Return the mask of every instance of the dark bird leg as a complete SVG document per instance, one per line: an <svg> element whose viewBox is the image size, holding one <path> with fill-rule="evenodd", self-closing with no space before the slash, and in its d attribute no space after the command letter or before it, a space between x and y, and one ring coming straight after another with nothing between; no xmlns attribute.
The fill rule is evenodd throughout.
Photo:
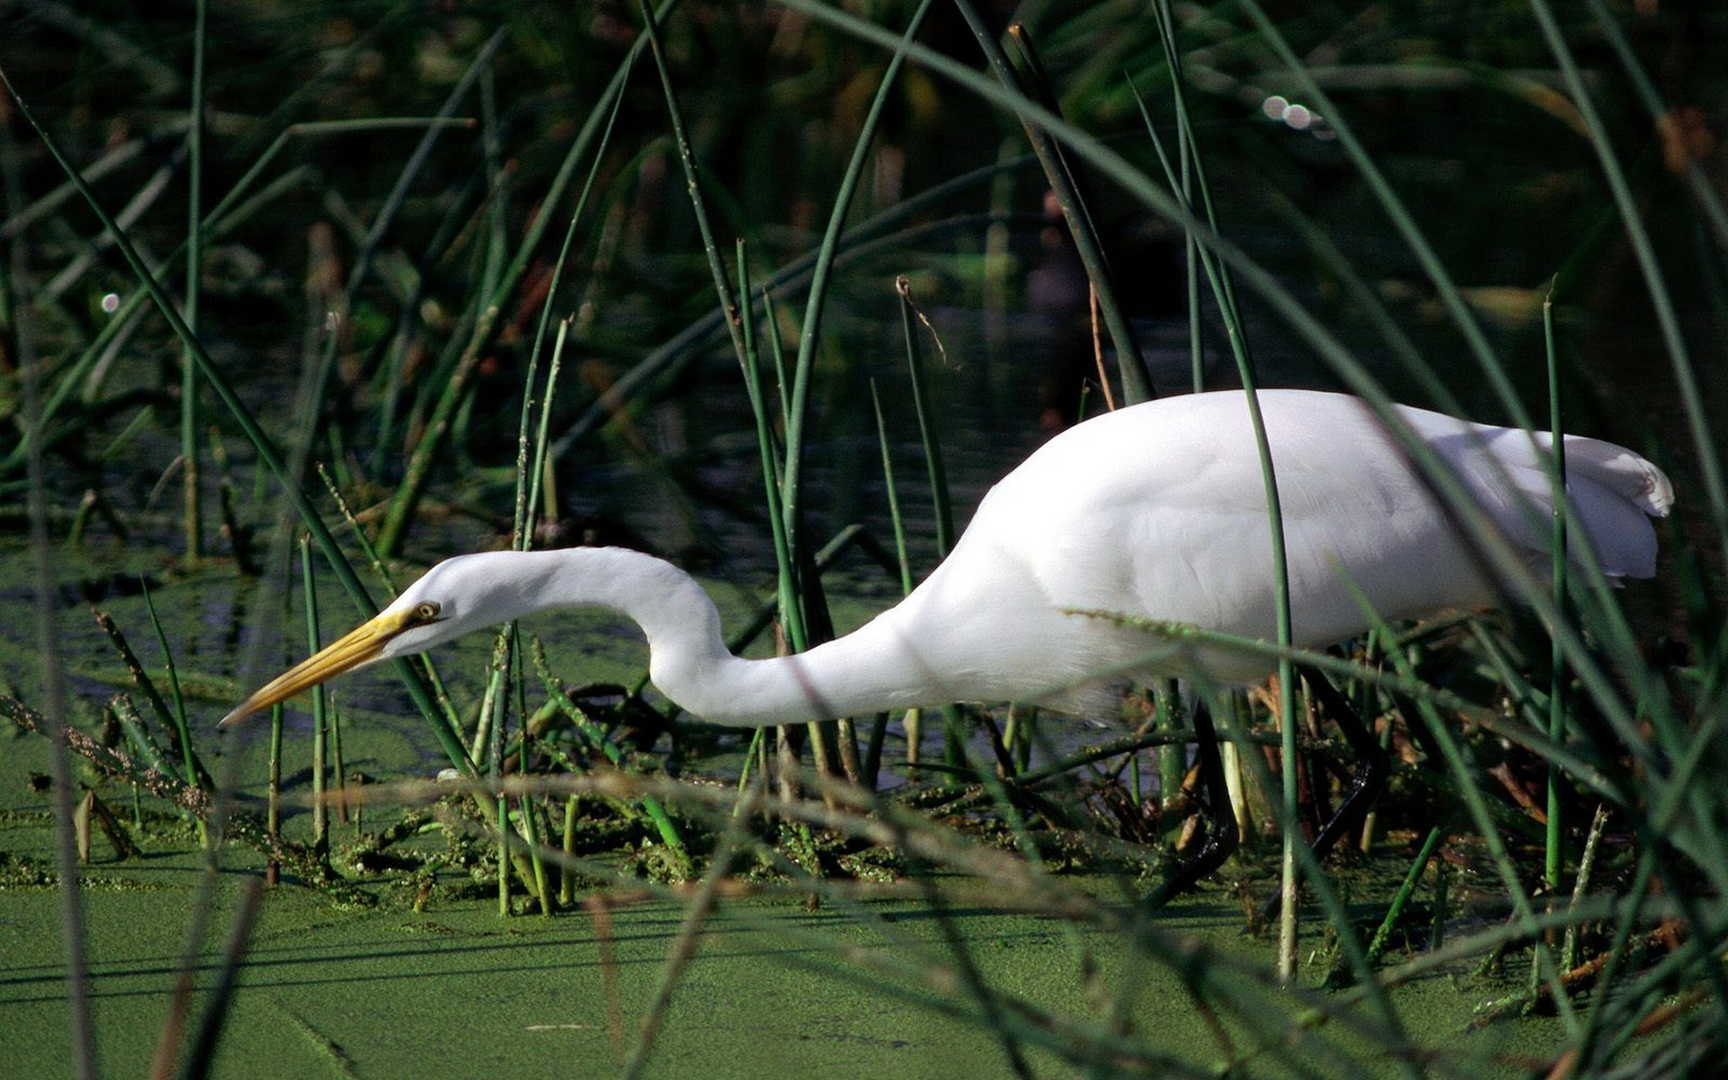
<svg viewBox="0 0 1728 1080"><path fill-rule="evenodd" d="M1204 701L1196 697L1191 714L1201 781L1196 795L1205 820L1203 836L1197 851L1186 859L1155 889L1142 902L1141 907L1146 913L1157 910L1216 870L1239 846L1239 834L1228 796L1214 722Z"/></svg>
<svg viewBox="0 0 1728 1080"><path fill-rule="evenodd" d="M1340 838L1360 826L1372 806L1385 789L1390 767L1389 755L1352 705L1331 683L1320 670L1303 669L1303 677L1324 712L1332 716L1358 760L1358 766L1336 811L1314 838L1310 847L1317 862L1322 860ZM1275 894L1262 910L1263 918L1270 920L1279 914L1281 897Z"/></svg>

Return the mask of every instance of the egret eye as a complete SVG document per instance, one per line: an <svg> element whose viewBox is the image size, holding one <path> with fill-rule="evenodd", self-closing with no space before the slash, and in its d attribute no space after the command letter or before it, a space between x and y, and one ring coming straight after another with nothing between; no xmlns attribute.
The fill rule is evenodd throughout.
<svg viewBox="0 0 1728 1080"><path fill-rule="evenodd" d="M417 624L430 623L438 620L441 609L439 603L427 601L416 605L413 611L413 622Z"/></svg>

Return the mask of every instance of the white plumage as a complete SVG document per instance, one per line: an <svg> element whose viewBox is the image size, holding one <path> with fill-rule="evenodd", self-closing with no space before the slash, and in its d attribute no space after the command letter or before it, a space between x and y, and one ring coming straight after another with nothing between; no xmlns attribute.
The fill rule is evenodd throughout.
<svg viewBox="0 0 1728 1080"><path fill-rule="evenodd" d="M1104 611L1266 639L1274 637L1274 580L1262 479L1243 394L1226 391L1161 399L1091 419L1051 439L989 492L949 557L906 599L853 633L794 657L744 661L726 652L714 604L691 578L662 560L618 548L458 556L432 568L377 618L260 690L224 722L234 721L347 669L426 648L469 631L550 608L600 605L635 619L649 638L652 681L689 713L720 724L759 726L958 701L1036 701L1072 706L1099 677L1187 675L1196 663L1214 680L1248 683L1272 668L1264 658L1207 648L1144 661L1160 644L1153 634L1075 611ZM1346 580L1355 584L1387 620L1492 604L1496 592L1394 437L1353 396L1298 390L1266 390L1259 395L1278 480L1288 553L1295 642L1320 647L1364 630L1367 622ZM1547 567L1550 501L1548 465L1525 431L1471 423L1429 411L1399 406L1403 420L1460 477L1473 499L1538 570ZM1667 514L1673 490L1657 467L1623 447L1567 435L1568 495L1607 574L1645 578L1655 573L1656 539L1649 517Z"/></svg>

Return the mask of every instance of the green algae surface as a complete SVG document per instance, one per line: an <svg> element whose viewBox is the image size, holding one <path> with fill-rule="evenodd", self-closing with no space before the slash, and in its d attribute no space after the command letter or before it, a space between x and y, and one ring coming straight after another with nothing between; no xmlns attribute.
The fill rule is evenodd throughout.
<svg viewBox="0 0 1728 1080"><path fill-rule="evenodd" d="M681 904L655 899L612 908L604 924L588 913L503 918L485 901L344 910L311 891L285 885L267 892L214 1069L217 1076L614 1076L652 999L685 914ZM655 1042L648 1075L724 1077L879 1075L938 1078L1008 1075L1006 1059L963 989L940 992L918 977L883 973L883 967L951 964L932 910L905 900L864 903L862 913L762 899L725 901L710 922ZM100 1064L105 1075L137 1075L151 1059L204 875L194 850L150 850L143 859L95 866L84 898ZM0 1075L45 1077L68 1074L67 1011L56 890L27 884L0 888L0 1031ZM1049 917L994 910L977 902L974 887L945 912L989 986L1057 1014L1084 1021L1096 1008L1062 925ZM1468 1053L1482 1075L1515 1075L1512 1063L1549 1054L1560 1033L1553 1020L1513 1020L1465 1036L1472 1005L1487 995L1437 977L1398 992L1394 999L1417 1041L1452 1059ZM1128 965L1116 940L1085 930L1107 996L1128 988L1127 1018L1151 1048L1206 1069L1225 1060L1179 979L1157 964ZM1271 947L1240 936L1240 908L1213 893L1163 915L1160 927L1271 965ZM196 984L206 990L216 977L239 886L257 868L229 862L217 875L208 944L201 949ZM1356 1066L1307 1059L1300 1066L1269 1049L1250 1061L1241 1075L1358 1075ZM46 829L16 814L0 832L0 847L49 866ZM1034 1051L1029 1058L1039 1076L1073 1071L1053 1057ZM1367 1048L1341 1031L1333 1033L1353 1055Z"/></svg>

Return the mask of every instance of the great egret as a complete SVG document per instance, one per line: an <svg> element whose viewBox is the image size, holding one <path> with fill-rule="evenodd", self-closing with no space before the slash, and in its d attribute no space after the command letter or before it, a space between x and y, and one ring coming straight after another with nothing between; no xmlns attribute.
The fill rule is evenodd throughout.
<svg viewBox="0 0 1728 1080"><path fill-rule="evenodd" d="M685 711L714 723L750 728L965 701L1018 701L1084 709L1103 678L1203 675L1225 684L1257 681L1273 666L1264 656L1205 646L1157 654L1157 640L1139 628L1077 612L1102 611L1266 639L1274 636L1274 583L1262 479L1243 393L1222 391L1161 399L1092 418L1052 438L989 491L952 553L903 601L854 632L795 656L747 661L727 651L715 605L693 579L667 562L632 550L600 548L470 554L437 564L377 616L262 687L221 721L226 726L346 671L412 653L507 620L555 608L601 607L633 619L648 637L651 681ZM1354 586L1389 620L1493 604L1496 588L1401 447L1359 398L1301 389L1259 392L1282 503L1296 644L1321 647L1366 629ZM1454 472L1477 503L1538 570L1547 565L1551 478L1530 434L1400 405L1399 416ZM1612 577L1653 575L1657 542L1649 517L1666 515L1674 496L1666 476L1643 457L1610 443L1565 436L1569 498L1603 570Z"/></svg>

